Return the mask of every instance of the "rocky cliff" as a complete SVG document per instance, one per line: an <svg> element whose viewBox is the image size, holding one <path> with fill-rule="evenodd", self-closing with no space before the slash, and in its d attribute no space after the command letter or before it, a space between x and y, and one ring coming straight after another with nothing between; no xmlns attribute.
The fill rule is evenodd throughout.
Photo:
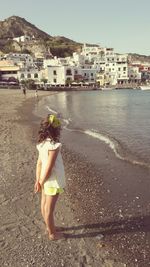
<svg viewBox="0 0 150 267"><path fill-rule="evenodd" d="M33 36L36 38L43 38L45 39L50 37L50 35L40 30L35 26L27 21L23 18L16 16L12 16L2 21L0 21L0 39L6 39L10 38L11 39L15 37L18 37L23 35L27 35L31 37Z"/></svg>

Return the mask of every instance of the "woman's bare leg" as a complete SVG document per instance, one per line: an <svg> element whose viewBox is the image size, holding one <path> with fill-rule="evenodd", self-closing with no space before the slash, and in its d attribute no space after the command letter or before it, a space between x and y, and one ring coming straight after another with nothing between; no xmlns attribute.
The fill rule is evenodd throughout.
<svg viewBox="0 0 150 267"><path fill-rule="evenodd" d="M42 188L41 197L41 213L44 220L45 223L45 209L46 197L44 193L44 191Z"/></svg>
<svg viewBox="0 0 150 267"><path fill-rule="evenodd" d="M56 203L58 199L59 194L58 194L54 196L51 196L45 195L45 201L46 199L45 203L44 208L45 206L44 213L45 221L46 225L49 235L49 236L54 235L55 235L56 231L54 221L54 212Z"/></svg>

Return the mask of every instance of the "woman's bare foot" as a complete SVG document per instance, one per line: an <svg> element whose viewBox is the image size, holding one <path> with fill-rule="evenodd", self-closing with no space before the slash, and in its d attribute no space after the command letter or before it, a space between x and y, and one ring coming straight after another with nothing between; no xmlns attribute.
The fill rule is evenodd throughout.
<svg viewBox="0 0 150 267"><path fill-rule="evenodd" d="M54 234L49 234L49 239L52 241L61 239L65 238L64 234L62 233L57 232Z"/></svg>

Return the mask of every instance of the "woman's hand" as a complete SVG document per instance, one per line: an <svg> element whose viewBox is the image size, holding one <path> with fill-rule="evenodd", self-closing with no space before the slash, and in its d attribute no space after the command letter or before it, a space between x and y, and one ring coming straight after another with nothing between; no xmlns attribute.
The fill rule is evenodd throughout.
<svg viewBox="0 0 150 267"><path fill-rule="evenodd" d="M40 181L36 181L34 187L34 193L40 192L41 190L41 186L39 182Z"/></svg>

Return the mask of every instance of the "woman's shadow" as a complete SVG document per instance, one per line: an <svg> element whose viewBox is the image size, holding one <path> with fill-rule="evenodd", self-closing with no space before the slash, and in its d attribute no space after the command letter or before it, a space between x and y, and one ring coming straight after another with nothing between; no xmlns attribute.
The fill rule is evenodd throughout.
<svg viewBox="0 0 150 267"><path fill-rule="evenodd" d="M62 229L61 230L65 232L70 231L77 232L75 231L80 231L83 233L65 233L65 237L68 238L80 238L93 237L97 236L101 234L105 236L110 235L118 234L120 233L139 232L143 231L144 232L149 232L150 230L150 216L140 216L138 217L128 218L112 221L99 223L91 224L84 224L76 226L68 227L62 227Z"/></svg>

